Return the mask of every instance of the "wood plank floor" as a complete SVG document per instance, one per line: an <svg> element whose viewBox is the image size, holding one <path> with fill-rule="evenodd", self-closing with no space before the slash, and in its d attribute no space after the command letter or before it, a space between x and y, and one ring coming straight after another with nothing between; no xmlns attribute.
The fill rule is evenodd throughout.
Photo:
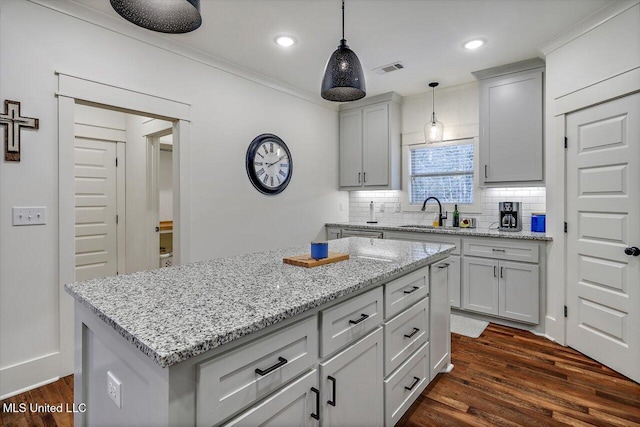
<svg viewBox="0 0 640 427"><path fill-rule="evenodd" d="M439 376L427 389L399 422L396 427L440 426L640 426L640 385L633 382L577 352L525 331L490 324L480 338L474 339L452 333L452 360L455 366L451 373ZM56 382L5 400L0 403L73 403L73 377L67 376ZM2 412L0 416L0 425L8 427L52 426L63 427L74 425L72 414L27 413L23 414Z"/></svg>

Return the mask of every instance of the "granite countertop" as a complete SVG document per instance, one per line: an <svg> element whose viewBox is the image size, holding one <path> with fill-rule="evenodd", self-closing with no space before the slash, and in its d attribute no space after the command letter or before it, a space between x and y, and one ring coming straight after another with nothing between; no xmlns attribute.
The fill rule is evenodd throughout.
<svg viewBox="0 0 640 427"><path fill-rule="evenodd" d="M349 222L345 223L326 223L325 226L330 227L336 227L353 229L372 230L380 230L395 231L424 233L445 234L466 236L504 238L526 240L551 241L552 237L548 236L544 233L526 231L510 232L486 229L474 228L440 227L430 227L426 228L418 227L402 227L395 225L381 223L375 224L371 224L360 222Z"/></svg>
<svg viewBox="0 0 640 427"><path fill-rule="evenodd" d="M428 264L453 250L454 245L420 242L410 242L361 238L348 238L330 241L329 251L351 254L349 260L308 269L284 264L281 258L309 253L309 246L289 248L199 262L179 266L66 284L66 291L163 368L170 366L254 332L361 289Z"/></svg>

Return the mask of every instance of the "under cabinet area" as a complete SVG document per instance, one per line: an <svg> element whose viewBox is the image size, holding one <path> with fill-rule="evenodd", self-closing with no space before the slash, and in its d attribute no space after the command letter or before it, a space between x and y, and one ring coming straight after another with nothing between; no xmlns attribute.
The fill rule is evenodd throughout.
<svg viewBox="0 0 640 427"><path fill-rule="evenodd" d="M400 105L400 97L392 92L364 100L341 105L339 122L340 132L339 185L342 190L372 189L399 189L401 185Z"/></svg>
<svg viewBox="0 0 640 427"><path fill-rule="evenodd" d="M536 59L524 61L472 73L479 79L480 115L480 148L479 152L481 185L494 186L539 183L543 181L543 83L544 61Z"/></svg>

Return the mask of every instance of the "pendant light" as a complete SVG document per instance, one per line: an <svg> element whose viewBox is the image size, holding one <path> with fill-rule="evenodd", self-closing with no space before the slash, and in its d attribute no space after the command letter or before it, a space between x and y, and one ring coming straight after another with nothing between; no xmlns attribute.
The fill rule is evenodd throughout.
<svg viewBox="0 0 640 427"><path fill-rule="evenodd" d="M153 31L165 33L185 33L193 31L200 27L202 23L202 18L200 12L200 0L110 0L111 5L118 14L127 20L139 26Z"/></svg>
<svg viewBox="0 0 640 427"><path fill-rule="evenodd" d="M432 112L431 121L425 125L424 130L425 135L425 139L427 143L441 142L443 139L443 132L444 126L442 122L436 120L435 109L435 88L440 84L437 82L432 82L428 85L433 89L432 96Z"/></svg>
<svg viewBox="0 0 640 427"><path fill-rule="evenodd" d="M326 64L324 75L321 88L321 96L328 101L343 102L354 101L365 97L366 91L364 76L361 64L356 54L349 47L346 43L344 35L344 0L342 0L342 38L338 47L333 53Z"/></svg>

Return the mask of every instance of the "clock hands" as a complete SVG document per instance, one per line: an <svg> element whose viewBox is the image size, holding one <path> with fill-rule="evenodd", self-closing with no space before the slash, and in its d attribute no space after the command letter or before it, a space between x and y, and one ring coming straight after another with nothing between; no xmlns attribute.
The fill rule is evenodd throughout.
<svg viewBox="0 0 640 427"><path fill-rule="evenodd" d="M266 167L267 166L269 167L274 165L279 162L284 158L287 156L285 155L283 155L274 162L272 163L266 163Z"/></svg>

